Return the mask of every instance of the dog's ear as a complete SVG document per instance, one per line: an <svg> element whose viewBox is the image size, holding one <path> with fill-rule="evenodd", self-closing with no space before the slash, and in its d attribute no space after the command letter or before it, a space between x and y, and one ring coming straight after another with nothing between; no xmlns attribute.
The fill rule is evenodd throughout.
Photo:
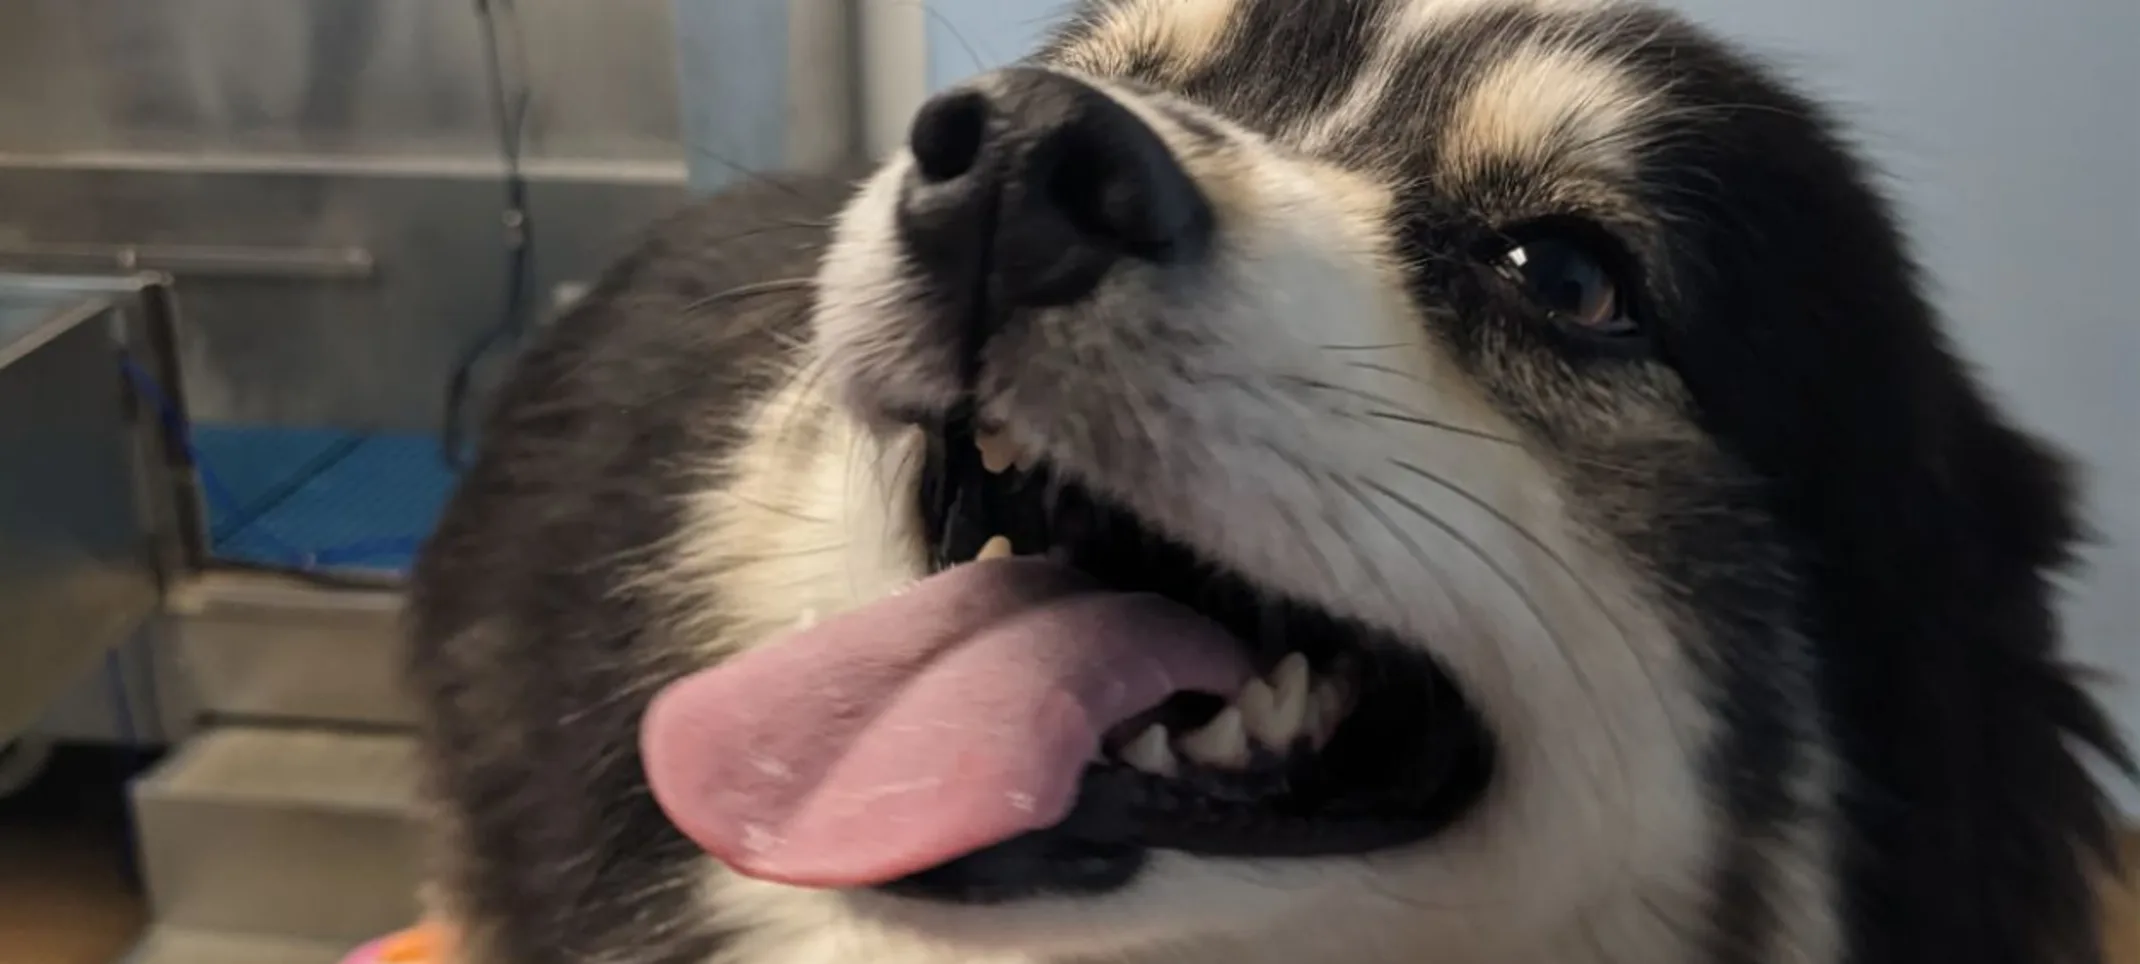
<svg viewBox="0 0 2140 964"><path fill-rule="evenodd" d="M2090 754L2133 770L2113 725L2067 660L2058 612L2059 580L2077 539L2076 496L2068 463L2040 441L2011 426L1972 391L1970 403L1945 413L1953 428L1946 453L1953 504L1943 516L1954 532L1949 569L1954 591L1939 622L1950 629L1970 666L1932 678L1972 691L1942 712L1945 743L1926 742L1920 752L1933 757L1919 779L1952 781L1954 825L1991 838L1960 842L1928 827L1917 830L1926 850L1960 843L1968 857L1950 857L1952 877L1934 860L1915 864L1923 893L1940 879L1990 881L1980 905L1953 909L1984 914L1995 961L2094 961L2099 956L2095 874L2115 864L2116 842L2111 810L2087 766ZM1927 651L1916 657L1929 662L1943 659ZM1942 694L1926 690L1923 699L1939 700Z"/></svg>
<svg viewBox="0 0 2140 964"><path fill-rule="evenodd" d="M1841 791L1840 902L1856 960L1991 964L2097 961L2095 875L2111 851L2112 818L2087 756L2125 761L2112 725L2064 661L2056 585L2080 535L2071 472L2064 459L2009 422L1945 337L1890 207L1852 151L1813 105L1781 97L1769 108L1703 119L1711 128L1683 164L1661 147L1659 170L1691 170L1730 190L1664 190L1657 203L1673 213L1671 304L1655 334L1660 352L1679 374L1705 427L1762 481L1764 507L1793 545Z"/></svg>
<svg viewBox="0 0 2140 964"><path fill-rule="evenodd" d="M1698 166L1735 190L1686 194L1676 201L1691 249L1676 261L1701 267L1679 279L1692 316L1732 322L1667 329L1661 338L1710 429L1766 483L1768 506L1804 558L1801 576L1843 791L1842 902L1861 960L1991 964L2097 960L2093 876L2110 843L2111 817L2085 756L2125 759L2109 721L2063 661L2056 584L2080 536L2071 472L2064 459L2008 421L1946 339L1890 208L1852 152L1811 104L1785 102L1786 110L1735 113L1708 141Z"/></svg>
<svg viewBox="0 0 2140 964"><path fill-rule="evenodd" d="M2115 854L2113 821L2101 788L2090 775L2088 755L2127 762L2113 726L2066 661L2058 612L2059 580L2080 534L2071 469L2064 458L2006 420L1963 366L1942 351L1906 364L1918 381L1908 398L1887 398L1908 415L1910 438L1888 439L1905 458L1887 465L1900 499L1855 522L1887 529L1849 541L1880 549L1865 560L1838 561L1825 592L1830 618L1846 628L1827 651L1846 765L1860 775L1847 807L1855 833L1845 879L1868 882L1869 893L1846 895L1876 959L1940 960L1948 964L2099 960L2095 878Z"/></svg>

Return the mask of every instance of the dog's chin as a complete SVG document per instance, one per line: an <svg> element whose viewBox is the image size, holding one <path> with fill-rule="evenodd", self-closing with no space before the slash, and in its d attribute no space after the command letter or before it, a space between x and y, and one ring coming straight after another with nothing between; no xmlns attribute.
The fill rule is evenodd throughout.
<svg viewBox="0 0 2140 964"><path fill-rule="evenodd" d="M1156 594L1193 610L1227 630L1263 676L1231 699L1186 691L1109 730L1100 756L1085 767L1071 814L1059 822L853 895L858 907L935 932L945 929L1007 939L1064 919L1084 919L1156 885L1171 892L1204 875L1219 889L1244 874L1280 880L1285 873L1420 845L1459 823L1485 794L1494 774L1495 742L1470 701L1423 649L1236 574L1196 549L1161 535L1132 512L1081 489L1070 472L1044 464L1019 464L963 419L935 423L918 497L933 570L1000 553L1040 555L1086 574L1112 592Z"/></svg>
<svg viewBox="0 0 2140 964"><path fill-rule="evenodd" d="M1377 870L1358 859L1291 859L1252 862L1154 851L1131 883L1107 893L1035 895L1018 901L978 904L909 896L878 888L812 896L826 902L820 919L835 927L860 925L871 933L895 935L909 942L979 954L1034 956L1044 959L1102 959L1189 944L1212 947L1283 940L1286 928L1300 929L1305 914L1323 944L1330 936L1319 929L1322 908L1338 914L1381 915L1381 906L1363 906L1357 884ZM781 897L784 905L796 897L791 892ZM1395 912L1400 922L1406 919L1401 905Z"/></svg>

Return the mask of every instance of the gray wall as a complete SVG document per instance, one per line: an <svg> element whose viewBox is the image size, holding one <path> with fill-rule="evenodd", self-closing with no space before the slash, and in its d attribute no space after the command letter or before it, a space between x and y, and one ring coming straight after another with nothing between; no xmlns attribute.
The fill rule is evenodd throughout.
<svg viewBox="0 0 2140 964"><path fill-rule="evenodd" d="M2140 265L2140 56L2140 2L2125 0L1676 0L1675 6L1756 48L1842 107L1868 147L1887 170L1961 345L2027 423L2066 445L2088 465L2092 518L2102 536L2067 603L2076 657L2119 678L2108 693L2128 738L2140 742ZM994 63L1014 57L1033 42L1058 0L932 0L939 17L907 41L931 87L968 71L976 53ZM2140 797L2120 783L2129 812L2140 814Z"/></svg>

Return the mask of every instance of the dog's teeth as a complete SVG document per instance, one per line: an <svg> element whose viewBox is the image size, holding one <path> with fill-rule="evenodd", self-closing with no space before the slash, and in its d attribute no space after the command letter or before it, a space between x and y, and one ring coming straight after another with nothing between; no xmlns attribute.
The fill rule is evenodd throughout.
<svg viewBox="0 0 2140 964"><path fill-rule="evenodd" d="M1193 759L1211 766L1239 770L1249 762L1249 751L1246 732L1241 711L1233 706L1228 706L1215 718L1199 730L1183 738L1179 745L1182 752Z"/></svg>
<svg viewBox="0 0 2140 964"><path fill-rule="evenodd" d="M1175 777L1178 772L1177 760L1169 742L1166 727L1154 723L1119 753L1122 761L1139 770L1163 777Z"/></svg>
<svg viewBox="0 0 2140 964"><path fill-rule="evenodd" d="M1240 708L1244 722L1251 735L1261 744L1282 753L1290 751L1297 739L1307 730L1309 701L1304 698L1305 691L1280 691L1260 680L1251 681L1234 704Z"/></svg>
<svg viewBox="0 0 2140 964"><path fill-rule="evenodd" d="M1301 731L1311 691L1311 672L1308 660L1301 654L1297 652L1287 655L1274 670L1271 683L1277 720L1286 725L1285 738L1289 741Z"/></svg>
<svg viewBox="0 0 2140 964"><path fill-rule="evenodd" d="M1335 679L1325 679L1316 686L1310 699L1309 728L1314 747L1319 750L1330 741L1350 710L1350 698L1342 684Z"/></svg>
<svg viewBox="0 0 2140 964"><path fill-rule="evenodd" d="M1262 745L1281 752L1287 752L1303 734L1312 735L1311 720L1312 699L1311 672L1304 656L1295 652L1284 658L1273 671L1270 681L1252 680L1236 698L1233 705L1239 709L1246 729Z"/></svg>
<svg viewBox="0 0 2140 964"><path fill-rule="evenodd" d="M976 557L976 561L982 561L1006 557L1013 555L1013 547L1007 536L997 535L988 540L980 550Z"/></svg>
<svg viewBox="0 0 2140 964"><path fill-rule="evenodd" d="M1000 432L983 432L976 435L976 445L979 451L984 469L991 474L1001 474L1016 465L1019 461L1020 451L1016 444Z"/></svg>
<svg viewBox="0 0 2140 964"><path fill-rule="evenodd" d="M1271 688L1261 680L1251 680L1235 699L1233 705L1239 708L1245 727L1258 742L1273 748L1282 749L1288 745L1292 734L1280 724L1276 706L1276 698Z"/></svg>

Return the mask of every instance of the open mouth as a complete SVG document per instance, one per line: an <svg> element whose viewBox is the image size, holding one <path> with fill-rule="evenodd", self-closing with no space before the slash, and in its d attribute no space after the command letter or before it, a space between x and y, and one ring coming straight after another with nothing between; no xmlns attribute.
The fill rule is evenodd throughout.
<svg viewBox="0 0 2140 964"><path fill-rule="evenodd" d="M1130 872L1145 848L1249 859L1359 854L1420 841L1453 824L1482 796L1493 770L1494 750L1489 731L1452 681L1421 650L1260 586L1141 523L1136 516L1017 452L1000 437L960 420L933 434L919 498L934 571L999 556L1042 556L1092 578L1113 592L1157 594L1220 625L1244 651L1257 676L1232 693L1183 691L1111 728L1079 780L1077 805L1062 822L888 884L894 891L975 900L1043 887L1103 888Z"/></svg>
<svg viewBox="0 0 2140 964"><path fill-rule="evenodd" d="M997 440L959 422L935 432L917 496L934 572L902 590L797 628L670 682L646 709L640 750L652 795L682 834L737 873L790 886L887 892L942 901L992 903L1051 893L1096 893L1123 887L1160 851L1247 859L1349 856L1419 842L1459 820L1483 794L1494 769L1494 742L1471 705L1423 651L1232 573L1044 464L1023 464Z"/></svg>

